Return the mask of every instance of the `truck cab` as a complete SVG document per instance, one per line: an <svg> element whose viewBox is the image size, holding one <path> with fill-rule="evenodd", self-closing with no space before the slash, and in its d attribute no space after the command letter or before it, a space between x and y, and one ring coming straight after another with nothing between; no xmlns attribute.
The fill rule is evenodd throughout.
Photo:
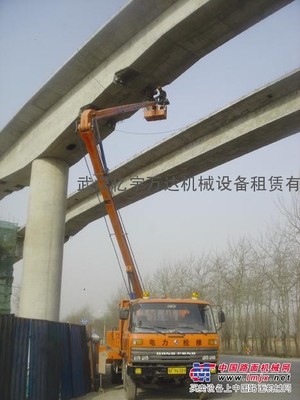
<svg viewBox="0 0 300 400"><path fill-rule="evenodd" d="M123 361L122 362L122 375L128 400L136 398L136 387L154 383L158 384L168 382L174 382L185 383L192 382L189 375L194 363L200 363L209 362L213 367L211 373L216 372L219 355L220 339L217 332L217 326L212 309L209 303L198 299L158 299L142 299L132 300L127 303L120 314L123 321L122 334L120 335ZM224 317L221 312L219 322L223 322Z"/></svg>

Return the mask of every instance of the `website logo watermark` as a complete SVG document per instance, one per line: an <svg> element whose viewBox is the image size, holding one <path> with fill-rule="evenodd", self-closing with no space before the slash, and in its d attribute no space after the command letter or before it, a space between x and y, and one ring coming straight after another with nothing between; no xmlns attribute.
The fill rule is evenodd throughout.
<svg viewBox="0 0 300 400"><path fill-rule="evenodd" d="M214 373L216 370L216 364L214 363L199 363L195 362L194 364L193 362L193 368L189 371L189 375L193 382L210 382L211 380L211 373Z"/></svg>
<svg viewBox="0 0 300 400"><path fill-rule="evenodd" d="M189 375L193 383L190 384L189 392L192 393L278 393L291 393L292 389L291 378L291 363L287 362L266 363L254 363L221 363L218 367L218 374L215 374L216 370L216 364L210 363L194 363L189 373ZM212 375L216 375L216 380L212 384Z"/></svg>

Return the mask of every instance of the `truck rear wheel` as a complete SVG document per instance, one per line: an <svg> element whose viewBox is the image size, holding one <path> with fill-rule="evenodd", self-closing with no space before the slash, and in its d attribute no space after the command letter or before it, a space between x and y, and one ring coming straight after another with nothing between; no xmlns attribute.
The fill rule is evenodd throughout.
<svg viewBox="0 0 300 400"><path fill-rule="evenodd" d="M136 384L130 376L126 374L125 391L126 389L126 400L136 400L137 391L137 387Z"/></svg>

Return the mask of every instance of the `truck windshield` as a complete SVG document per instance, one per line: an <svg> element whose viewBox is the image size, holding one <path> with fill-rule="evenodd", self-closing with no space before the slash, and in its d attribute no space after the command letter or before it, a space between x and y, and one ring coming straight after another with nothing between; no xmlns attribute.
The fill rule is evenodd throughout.
<svg viewBox="0 0 300 400"><path fill-rule="evenodd" d="M215 324L210 306L205 304L185 303L169 303L163 302L161 303L142 303L134 304L132 308L131 327L132 332L144 333L155 332L164 333L164 334L173 332L182 333L215 333L216 329Z"/></svg>

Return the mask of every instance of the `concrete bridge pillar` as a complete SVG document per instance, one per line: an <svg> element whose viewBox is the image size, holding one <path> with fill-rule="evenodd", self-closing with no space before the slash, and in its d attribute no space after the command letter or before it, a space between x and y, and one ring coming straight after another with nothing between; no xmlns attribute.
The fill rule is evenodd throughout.
<svg viewBox="0 0 300 400"><path fill-rule="evenodd" d="M59 316L64 239L66 207L68 174L69 167L66 162L55 159L44 159L37 159L32 163L29 204L24 245L24 260L21 291L19 316L29 318L44 319L58 321Z"/></svg>

